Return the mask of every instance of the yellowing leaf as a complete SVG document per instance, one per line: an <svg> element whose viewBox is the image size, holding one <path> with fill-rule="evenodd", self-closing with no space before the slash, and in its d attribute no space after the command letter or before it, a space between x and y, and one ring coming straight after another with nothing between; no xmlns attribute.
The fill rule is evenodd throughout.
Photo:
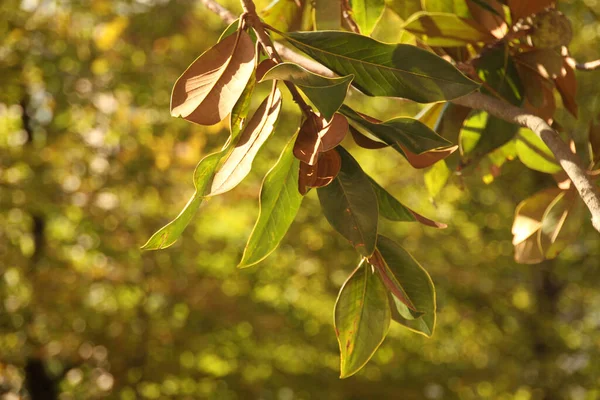
<svg viewBox="0 0 600 400"><path fill-rule="evenodd" d="M239 31L237 35L231 35L226 37L195 60L175 83L171 98L171 115L175 117L180 116L189 121L203 125L213 125L224 119L231 111L247 84L254 69L255 48L250 36L244 31Z"/></svg>

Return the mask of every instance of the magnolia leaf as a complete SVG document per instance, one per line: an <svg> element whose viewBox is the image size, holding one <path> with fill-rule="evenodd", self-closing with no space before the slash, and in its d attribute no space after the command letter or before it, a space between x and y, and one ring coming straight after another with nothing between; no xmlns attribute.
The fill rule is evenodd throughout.
<svg viewBox="0 0 600 400"><path fill-rule="evenodd" d="M252 76L240 97L234 106L230 115L230 130L231 134L228 143L231 142L236 141L243 127L250 109L252 96L256 85L256 80Z"/></svg>
<svg viewBox="0 0 600 400"><path fill-rule="evenodd" d="M330 224L355 247L360 254L366 257L371 256L375 249L378 221L378 212L377 197L367 176L353 157L339 145L336 149L339 153L342 161L340 171L336 178L328 185L317 190L323 213Z"/></svg>
<svg viewBox="0 0 600 400"><path fill-rule="evenodd" d="M541 11L555 2L555 0L526 0L528 1L520 0L507 0L507 4L511 11L512 19L513 22L516 22L520 19Z"/></svg>
<svg viewBox="0 0 600 400"><path fill-rule="evenodd" d="M334 307L334 326L340 349L340 360L341 378L349 377L359 371L369 360L383 341L388 331L391 318L391 312L386 289L378 275L374 273L369 263L362 262L359 266L350 276L341 288Z"/></svg>
<svg viewBox="0 0 600 400"><path fill-rule="evenodd" d="M489 32L495 37L500 39L505 36L508 31L508 26L504 17L504 11L501 3L496 0L467 0L467 6L474 20L478 22L480 26L481 26Z"/></svg>
<svg viewBox="0 0 600 400"><path fill-rule="evenodd" d="M243 130L234 148L224 161L213 180L210 192L207 196L212 196L226 192L232 189L240 183L249 173L254 159L259 150L265 142L270 136L273 131L281 109L281 94L274 83L270 94L262 103L256 111Z"/></svg>
<svg viewBox="0 0 600 400"><path fill-rule="evenodd" d="M460 17L466 18L470 17L469 11L465 0L421 0L423 7L423 11L433 12L437 12L454 14Z"/></svg>
<svg viewBox="0 0 600 400"><path fill-rule="evenodd" d="M311 114L304 122L301 127L294 148L294 155L300 160L310 165L315 165L319 154L332 149L338 145L344 138L348 130L348 123L346 118L340 114L335 114L329 123L323 118L315 114Z"/></svg>
<svg viewBox="0 0 600 400"><path fill-rule="evenodd" d="M366 149L379 149L384 148L390 146L387 144L382 142L376 141L366 136L359 131L357 129L350 125L348 130L351 132L353 139L357 145Z"/></svg>
<svg viewBox="0 0 600 400"><path fill-rule="evenodd" d="M379 210L379 214L386 219L393 221L402 221L411 222L416 221L428 226L443 229L448 225L431 220L417 213L411 209L405 206L401 203L393 196L382 187L373 179L370 176L369 178L377 197Z"/></svg>
<svg viewBox="0 0 600 400"><path fill-rule="evenodd" d="M385 0L352 0L352 16L359 28L361 33L364 35L370 35L383 14L385 4Z"/></svg>
<svg viewBox="0 0 600 400"><path fill-rule="evenodd" d="M561 97L564 106L576 119L578 116L578 106L576 102L577 90L577 82L573 66L568 57L565 57L563 62L564 76L557 77L554 81L556 87Z"/></svg>
<svg viewBox="0 0 600 400"><path fill-rule="evenodd" d="M313 73L294 63L280 63L268 70L261 79L261 81L272 79L284 80L292 83L298 87L308 98L315 106L327 121L331 120L334 114L340 107L344 101L348 89L353 79L353 75L336 78L329 78Z"/></svg>
<svg viewBox="0 0 600 400"><path fill-rule="evenodd" d="M545 173L554 174L563 170L556 160L552 152L541 139L532 130L521 128L517 136L516 145L517 154L520 160L529 168Z"/></svg>
<svg viewBox="0 0 600 400"><path fill-rule="evenodd" d="M543 77L539 74L519 64L518 71L524 86L525 100L524 107L528 112L536 115L550 123L553 118L556 106L553 90L554 86L551 80Z"/></svg>
<svg viewBox="0 0 600 400"><path fill-rule="evenodd" d="M341 5L338 0L334 1L321 0L308 2L312 8L312 15L313 29L321 31L326 30L337 30L341 29L342 13Z"/></svg>
<svg viewBox="0 0 600 400"><path fill-rule="evenodd" d="M341 168L341 157L335 148L326 152L319 154L318 160L315 165L310 165L300 161L298 191L304 196L310 188L315 188L327 186L336 178Z"/></svg>
<svg viewBox="0 0 600 400"><path fill-rule="evenodd" d="M427 45L435 47L441 47L464 46L471 43L482 42L487 43L496 39L492 35L470 20L465 18L462 18L454 14L446 13L419 12L415 14L405 22L402 28L420 37Z"/></svg>
<svg viewBox="0 0 600 400"><path fill-rule="evenodd" d="M175 83L171 97L171 115L175 117L180 116L189 121L203 125L213 125L224 119L231 111L249 81L255 66L255 48L249 35L244 31L239 31L237 35L230 35L198 57Z"/></svg>
<svg viewBox="0 0 600 400"><path fill-rule="evenodd" d="M447 107L447 103L435 103L427 106L422 109L414 118L418 120L424 124L432 130L435 131L440 122L443 115Z"/></svg>
<svg viewBox="0 0 600 400"><path fill-rule="evenodd" d="M392 292L392 318L397 322L418 333L431 337L435 329L436 317L436 297L433 283L428 273L406 250L387 237L379 235L377 248L387 268L386 272L390 273L394 280L414 306L419 313L410 310L408 306Z"/></svg>
<svg viewBox="0 0 600 400"><path fill-rule="evenodd" d="M385 0L386 6L404 20L408 19L412 15L417 12L422 10L421 4L421 0Z"/></svg>
<svg viewBox="0 0 600 400"><path fill-rule="evenodd" d="M301 3L295 0L260 0L256 2L256 7L259 11L259 15L263 21L279 30L286 32L296 30L301 27L302 19L302 10Z"/></svg>
<svg viewBox="0 0 600 400"><path fill-rule="evenodd" d="M466 77L448 62L429 52L411 45L397 44L386 44L365 36L347 32L327 31L323 32L293 32L284 36L290 43L341 76L354 75L353 85L366 94L372 96L404 97L419 102L431 102L453 99L467 94L477 89L479 85Z"/></svg>
<svg viewBox="0 0 600 400"><path fill-rule="evenodd" d="M288 143L281 154L279 159L266 175L263 182L260 194L259 215L251 234L238 267L243 268L254 265L265 259L276 249L288 230L300 207L303 197L297 190L299 161L294 158L292 150L295 137L291 139Z"/></svg>
<svg viewBox="0 0 600 400"><path fill-rule="evenodd" d="M181 235L199 208L203 200L203 197L210 183L221 160L229 150L227 147L221 151L211 154L202 159L196 168L194 175L195 192L184 208L176 218L152 235L152 237L143 245L141 249L146 250L155 250L167 248L173 244Z"/></svg>

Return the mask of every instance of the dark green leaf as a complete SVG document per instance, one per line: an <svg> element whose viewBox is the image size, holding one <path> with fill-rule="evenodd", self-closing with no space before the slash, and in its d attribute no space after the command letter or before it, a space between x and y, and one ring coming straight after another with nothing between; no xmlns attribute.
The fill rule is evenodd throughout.
<svg viewBox="0 0 600 400"><path fill-rule="evenodd" d="M377 237L378 213L377 198L369 179L354 158L340 146L336 147L342 159L341 170L335 179L328 185L317 190L324 215L332 226L354 246L361 255L369 257L374 251Z"/></svg>
<svg viewBox="0 0 600 400"><path fill-rule="evenodd" d="M392 318L397 322L404 325L410 329L430 337L434 333L436 318L436 299L434 285L428 273L423 268L407 251L387 237L380 235L378 237L378 249L387 266L413 303L417 310L424 313L421 317L414 319L407 319L406 316L410 317L414 315L403 302L394 297L392 312Z"/></svg>
<svg viewBox="0 0 600 400"><path fill-rule="evenodd" d="M394 197L369 176L370 181L377 196L379 209L379 215L387 219L394 221L400 221L413 222L417 220L409 209L403 205Z"/></svg>
<svg viewBox="0 0 600 400"><path fill-rule="evenodd" d="M373 272L370 265L363 261L343 285L337 298L334 310L334 325L340 349L341 367L340 378L346 378L356 373L368 362L387 335L391 318L391 313L386 290L378 275Z"/></svg>
<svg viewBox="0 0 600 400"><path fill-rule="evenodd" d="M319 111L324 118L329 121L340 107L344 101L349 86L353 79L353 75L337 78L329 78L313 73L294 63L281 63L276 65L265 73L261 81L273 79L289 81L299 87L306 95Z"/></svg>
<svg viewBox="0 0 600 400"><path fill-rule="evenodd" d="M263 182L260 197L260 206L258 218L249 239L238 267L247 267L259 263L275 250L291 225L300 207L303 197L298 191L298 177L299 161L293 157L294 136L288 143L281 154L279 159L267 174Z"/></svg>
<svg viewBox="0 0 600 400"><path fill-rule="evenodd" d="M338 74L344 76L351 74L355 76L353 84L363 92L372 96L404 97L419 102L430 102L453 99L467 94L477 89L479 85L467 78L448 62L433 54L411 45L381 43L369 37L347 32L324 31L326 32L292 32L285 36L289 42Z"/></svg>

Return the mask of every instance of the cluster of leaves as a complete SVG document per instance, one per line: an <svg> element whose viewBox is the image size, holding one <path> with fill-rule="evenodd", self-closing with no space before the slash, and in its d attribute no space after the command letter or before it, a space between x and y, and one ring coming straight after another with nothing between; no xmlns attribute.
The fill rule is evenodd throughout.
<svg viewBox="0 0 600 400"><path fill-rule="evenodd" d="M413 36L404 43L386 44L360 33L371 33L385 8L384 1L341 2L336 8L345 18L345 23L359 33L340 31L283 32L267 25L268 29L337 74L339 78L323 77L293 63L278 62L275 57L264 57L263 44L250 28L261 29L244 16L225 30L218 43L195 60L174 85L171 101L171 115L202 125L212 125L230 116L230 135L221 150L202 159L194 172L195 192L181 213L149 239L143 249L162 249L174 244L205 199L232 190L248 175L258 151L272 135L283 104L276 82L283 81L300 91L313 106L301 106L304 119L263 181L258 218L238 267L254 266L275 250L292 223L304 196L315 187L326 219L358 252L362 260L340 290L333 317L341 353L341 377L348 377L362 368L382 342L392 320L429 337L435 328L435 292L429 275L402 247L378 233L379 217L400 221L417 221L433 227L445 227L408 209L371 178L341 144L349 131L356 145L370 149L392 147L415 168L434 167L425 174L428 187L435 196L455 169L487 164L493 176L506 160L517 156L528 166L551 174L561 170L544 144L533 134L487 114L444 103L479 89L551 121L556 107L552 89L557 88L567 109L576 116L574 72L566 48L547 40L541 41L535 31L535 18L558 17L551 1L536 1L524 8L519 1L503 4L494 0L453 1L452 10L446 10L448 2L393 1L391 10L406 10L411 2L413 11L402 27ZM564 181L559 186L524 201L518 208L514 230L518 261L535 262L554 257L562 250L579 224L577 195ZM421 103L434 103L415 118L399 117L383 122L343 104L350 85L369 96L399 97ZM255 84L273 80L271 92L248 118ZM318 8L314 9L314 27L318 29Z"/></svg>

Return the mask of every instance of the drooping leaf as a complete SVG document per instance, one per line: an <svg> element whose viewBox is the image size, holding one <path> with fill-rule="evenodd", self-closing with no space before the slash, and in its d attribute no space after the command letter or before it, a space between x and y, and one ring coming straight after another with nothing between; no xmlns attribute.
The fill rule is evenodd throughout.
<svg viewBox="0 0 600 400"><path fill-rule="evenodd" d="M379 235L377 248L387 267L417 310L424 314L416 319L415 314L409 310L405 303L394 296L392 307L392 318L399 323L414 331L430 337L435 330L436 316L436 299L434 285L428 273L406 250L387 237Z"/></svg>
<svg viewBox="0 0 600 400"><path fill-rule="evenodd" d="M363 35L370 35L383 13L385 5L385 0L351 0L352 16L359 27L360 31Z"/></svg>
<svg viewBox="0 0 600 400"><path fill-rule="evenodd" d="M203 197L211 182L217 168L220 162L230 149L226 148L218 152L211 154L202 159L196 168L194 175L195 192L190 199L184 208L176 218L152 235L150 239L142 247L143 250L155 250L167 248L172 245L181 235L199 208L203 200Z"/></svg>
<svg viewBox="0 0 600 400"><path fill-rule="evenodd" d="M341 158L337 150L335 148L319 154L318 160L315 165L310 165L300 161L298 189L300 194L304 195L308 192L309 188L317 188L329 185L337 176L341 168Z"/></svg>
<svg viewBox="0 0 600 400"><path fill-rule="evenodd" d="M352 75L336 78L329 78L313 73L294 63L281 63L268 70L262 78L261 81L272 79L284 80L292 83L299 87L302 91L315 106L327 121L331 120L334 114L340 107L344 101L348 89L353 79Z"/></svg>
<svg viewBox="0 0 600 400"><path fill-rule="evenodd" d="M340 155L342 162L340 171L336 178L328 185L317 190L323 212L329 223L353 245L360 254L366 257L370 256L375 249L378 221L378 212L377 197L368 177L351 155L340 146L336 148Z"/></svg>
<svg viewBox="0 0 600 400"><path fill-rule="evenodd" d="M298 177L299 161L293 157L293 146L295 137L291 139L282 152L278 161L265 176L262 186L260 196L259 215L251 234L238 267L243 268L257 264L264 259L276 249L293 221L300 207L303 197L298 191Z"/></svg>
<svg viewBox="0 0 600 400"><path fill-rule="evenodd" d="M171 115L175 117L181 117L189 121L203 125L212 125L224 119L231 111L247 84L254 69L255 48L249 35L244 31L239 31L238 34L229 36L208 50L195 60L175 83L171 97Z"/></svg>
<svg viewBox="0 0 600 400"><path fill-rule="evenodd" d="M359 371L369 360L383 341L388 331L391 318L391 313L386 290L378 275L374 273L370 265L363 262L350 276L340 290L334 309L334 326L340 349L340 360L341 378L349 377Z"/></svg>
<svg viewBox="0 0 600 400"><path fill-rule="evenodd" d="M403 97L419 102L430 102L453 99L467 94L477 89L478 85L466 77L449 63L434 54L410 45L381 43L371 38L353 33L328 31L324 32L293 32L286 35L286 39L293 45L341 76L354 75L353 85L369 96Z"/></svg>
<svg viewBox="0 0 600 400"><path fill-rule="evenodd" d="M350 125L348 130L351 132L353 139L357 145L364 148L373 150L374 149L379 149L384 148L389 146L389 144L378 141L372 139L366 136L359 131L357 129Z"/></svg>
<svg viewBox="0 0 600 400"><path fill-rule="evenodd" d="M294 155L300 160L310 165L315 165L319 154L332 149L338 145L343 139L347 133L348 129L348 123L346 118L342 115L336 113L329 123L322 117L316 114L312 114L305 120L300 129L294 148Z"/></svg>
<svg viewBox="0 0 600 400"><path fill-rule="evenodd" d="M262 103L244 128L234 148L224 161L213 180L210 192L207 196L212 196L223 193L232 189L244 179L250 171L254 158L264 143L270 136L274 129L281 107L281 94L274 83L273 88L270 94Z"/></svg>
<svg viewBox="0 0 600 400"><path fill-rule="evenodd" d="M541 139L531 130L523 128L519 130L517 137L516 144L517 155L523 164L532 169L542 172L554 174L563 170L556 160L552 152Z"/></svg>
<svg viewBox="0 0 600 400"><path fill-rule="evenodd" d="M500 2L496 0L467 0L467 5L472 16L475 21L495 37L498 38L502 38L508 31L508 26L504 17L504 11Z"/></svg>
<svg viewBox="0 0 600 400"><path fill-rule="evenodd" d="M507 4L510 8L513 22L515 22L522 18L526 17L530 15L541 11L555 2L555 0L529 0L525 1L521 0L507 0Z"/></svg>
<svg viewBox="0 0 600 400"><path fill-rule="evenodd" d="M442 223L431 220L417 213L411 209L405 206L401 203L393 196L373 179L370 176L369 179L377 196L379 211L379 215L391 221L403 221L410 222L417 221L424 225L442 229L447 227L447 225Z"/></svg>
<svg viewBox="0 0 600 400"><path fill-rule="evenodd" d="M435 47L437 46L441 47L464 46L471 43L482 42L487 43L493 41L494 37L471 20L460 17L454 14L444 13L419 12L415 14L405 22L402 28L420 37L427 45Z"/></svg>
<svg viewBox="0 0 600 400"><path fill-rule="evenodd" d="M340 112L348 117L351 121L392 147L403 155L416 168L422 168L446 156L455 150L448 141L435 133L424 124L416 119L405 117L395 118L385 122L374 122L365 118L344 104L340 109Z"/></svg>

